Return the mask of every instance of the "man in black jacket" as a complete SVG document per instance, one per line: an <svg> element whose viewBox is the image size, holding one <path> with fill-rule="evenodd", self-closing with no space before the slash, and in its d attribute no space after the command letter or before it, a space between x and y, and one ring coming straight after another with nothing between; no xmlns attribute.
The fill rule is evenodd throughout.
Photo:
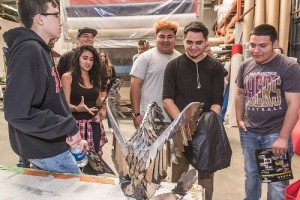
<svg viewBox="0 0 300 200"><path fill-rule="evenodd" d="M87 142L81 139L75 120L70 113L68 105L61 87L60 80L51 55L51 50L47 44L51 38L60 38L61 26L58 7L55 0L18 0L18 10L20 19L24 27L15 28L8 31L3 35L5 41L9 49L6 55L8 65L7 74L7 85L4 97L5 98L4 109L5 118L8 122L10 143L14 152L23 158L29 159L30 162L40 169L50 171L65 173L81 173L74 158L69 150L70 146L73 147L79 144L82 150L87 147Z"/></svg>

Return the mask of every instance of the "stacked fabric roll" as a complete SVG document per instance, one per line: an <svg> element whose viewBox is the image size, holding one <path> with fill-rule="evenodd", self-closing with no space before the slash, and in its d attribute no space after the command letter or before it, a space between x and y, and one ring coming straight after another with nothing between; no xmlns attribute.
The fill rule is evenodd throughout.
<svg viewBox="0 0 300 200"><path fill-rule="evenodd" d="M123 47L135 47L138 40L143 39L147 39L151 46L154 42L154 38L155 34L153 30L154 23L159 20L171 20L177 22L180 27L177 34L177 44L182 44L183 28L188 22L196 20L198 9L198 5L195 0L176 1L160 0L130 0L122 1L114 0L110 1L104 0L69 0L61 2L64 26L64 37L76 42L77 30L83 27L90 27L96 29L98 33L95 39L95 46L104 48Z"/></svg>
<svg viewBox="0 0 300 200"><path fill-rule="evenodd" d="M243 46L240 44L234 44L232 47L232 54L230 72L229 94L227 109L224 120L225 122L225 126L228 127L237 126L236 120L235 107L235 96L237 92L237 86L235 83L235 82L238 72L240 65L243 59L243 55L242 54L243 50Z"/></svg>

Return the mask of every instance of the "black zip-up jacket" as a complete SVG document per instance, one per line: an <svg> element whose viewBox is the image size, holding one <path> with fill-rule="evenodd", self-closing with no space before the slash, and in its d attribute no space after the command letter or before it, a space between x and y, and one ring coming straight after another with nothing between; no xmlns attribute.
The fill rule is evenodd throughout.
<svg viewBox="0 0 300 200"><path fill-rule="evenodd" d="M51 51L47 44L32 30L25 28L16 28L8 31L3 34L4 39L9 49L5 56L7 61L7 83L4 95L4 114L9 126L9 135L11 146L15 153L25 158L32 159L47 158L55 156L70 149L66 142L67 135L74 136L78 131L78 127L74 119L70 113L68 105L61 87L60 80L51 55Z"/></svg>

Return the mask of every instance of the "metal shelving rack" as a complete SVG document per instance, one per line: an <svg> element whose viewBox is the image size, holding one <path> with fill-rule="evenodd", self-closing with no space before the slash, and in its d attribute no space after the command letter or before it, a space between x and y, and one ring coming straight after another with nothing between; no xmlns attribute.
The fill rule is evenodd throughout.
<svg viewBox="0 0 300 200"><path fill-rule="evenodd" d="M223 36L225 36L229 29L233 29L235 27L235 23L238 22L242 14L243 10L243 1L241 0L234 0L232 4L224 18L217 26L217 30L221 32L218 34L221 34ZM234 33L232 36L224 41L225 44L231 43L234 39Z"/></svg>

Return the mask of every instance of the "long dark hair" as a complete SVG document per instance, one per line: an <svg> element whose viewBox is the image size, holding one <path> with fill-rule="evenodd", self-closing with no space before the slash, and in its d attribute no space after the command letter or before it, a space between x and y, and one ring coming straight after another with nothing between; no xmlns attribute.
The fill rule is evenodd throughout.
<svg viewBox="0 0 300 200"><path fill-rule="evenodd" d="M105 62L104 62L106 66L106 72L108 77L111 77L112 75L112 69L113 65L112 64L109 56L106 51L102 50L100 50L99 53L99 57L101 60L100 55L102 53L104 53L106 57Z"/></svg>
<svg viewBox="0 0 300 200"><path fill-rule="evenodd" d="M73 80L77 80L80 84L84 85L80 67L79 60L80 57L84 51L90 51L93 55L93 63L92 68L88 71L90 80L93 85L94 86L100 88L101 83L100 74L100 62L98 54L96 49L93 47L89 45L83 45L75 49L75 57L73 61L72 70L72 74Z"/></svg>

